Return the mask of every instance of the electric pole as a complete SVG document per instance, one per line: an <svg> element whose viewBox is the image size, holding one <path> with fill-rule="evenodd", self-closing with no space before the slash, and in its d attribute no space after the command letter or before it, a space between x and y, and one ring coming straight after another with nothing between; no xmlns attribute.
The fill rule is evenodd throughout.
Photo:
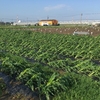
<svg viewBox="0 0 100 100"><path fill-rule="evenodd" d="M82 18L83 14L81 12L81 20L80 21L82 27Z"/></svg>

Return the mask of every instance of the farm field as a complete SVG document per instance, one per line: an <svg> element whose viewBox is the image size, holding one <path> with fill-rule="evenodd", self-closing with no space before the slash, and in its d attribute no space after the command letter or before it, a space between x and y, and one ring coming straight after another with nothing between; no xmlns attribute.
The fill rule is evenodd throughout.
<svg viewBox="0 0 100 100"><path fill-rule="evenodd" d="M78 25L73 26L69 25L70 26L65 25L67 26L60 26L56 27L52 26L54 27L50 27L40 28L42 27L35 29L37 30L33 30L35 31L47 33L54 33L67 34L73 34L75 32L88 32L90 35L95 36L100 35L100 27L88 26L76 26Z"/></svg>
<svg viewBox="0 0 100 100"><path fill-rule="evenodd" d="M58 27L26 27L22 28L18 27L17 28L13 27L9 28L0 28L0 72L10 76L9 77L17 81L19 81L30 88L30 89L38 95L38 100L100 100L100 44L99 27L68 27L62 26L64 27L60 27L56 26ZM73 35L74 30L75 31L87 31L91 33L92 31L92 34L88 35ZM2 94L2 90L0 90L1 92L1 96ZM23 99L22 97L20 100ZM54 33L52 34L49 33Z"/></svg>
<svg viewBox="0 0 100 100"><path fill-rule="evenodd" d="M2 26L0 28L5 29L9 29L9 28L14 30L18 29L16 30L30 30L36 32L51 33L66 34L73 34L75 32L88 32L90 35L95 36L100 35L100 27L85 25L68 25L64 24L66 25L54 26L4 26L6 27Z"/></svg>

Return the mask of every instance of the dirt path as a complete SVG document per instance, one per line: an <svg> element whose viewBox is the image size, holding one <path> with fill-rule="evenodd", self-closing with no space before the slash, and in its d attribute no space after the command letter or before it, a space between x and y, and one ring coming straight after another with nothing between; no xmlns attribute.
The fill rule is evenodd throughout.
<svg viewBox="0 0 100 100"><path fill-rule="evenodd" d="M0 100L40 100L38 98L38 94L31 91L28 87L23 84L22 83L10 78L9 76L4 74L0 72L0 79L1 77L6 85L6 89L2 92L4 93L0 96Z"/></svg>

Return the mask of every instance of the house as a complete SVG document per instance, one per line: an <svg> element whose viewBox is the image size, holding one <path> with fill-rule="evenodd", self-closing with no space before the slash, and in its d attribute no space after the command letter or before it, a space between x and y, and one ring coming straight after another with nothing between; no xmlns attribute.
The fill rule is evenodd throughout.
<svg viewBox="0 0 100 100"><path fill-rule="evenodd" d="M50 20L40 20L38 24L40 25L38 26L50 26L48 25L52 26L55 25L53 26L59 25L57 20L53 19L48 19Z"/></svg>

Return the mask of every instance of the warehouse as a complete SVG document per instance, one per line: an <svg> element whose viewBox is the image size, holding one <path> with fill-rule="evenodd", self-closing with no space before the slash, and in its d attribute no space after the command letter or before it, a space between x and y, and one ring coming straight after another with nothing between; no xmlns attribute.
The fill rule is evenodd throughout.
<svg viewBox="0 0 100 100"><path fill-rule="evenodd" d="M59 25L57 20L53 19L50 20L40 20L39 22L39 26L47 26L52 25L50 26L56 25L54 26Z"/></svg>

